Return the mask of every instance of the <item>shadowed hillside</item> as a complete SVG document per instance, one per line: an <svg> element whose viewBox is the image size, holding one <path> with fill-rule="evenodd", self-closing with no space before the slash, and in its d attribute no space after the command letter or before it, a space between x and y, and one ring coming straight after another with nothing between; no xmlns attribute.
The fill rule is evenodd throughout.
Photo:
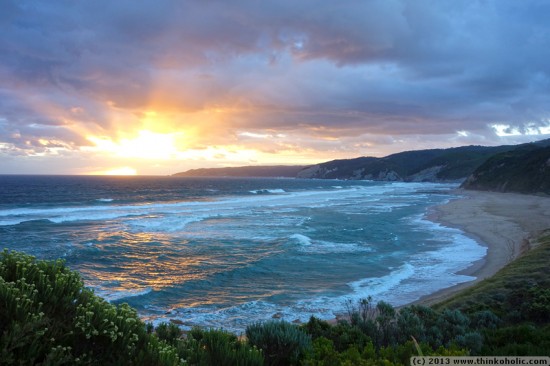
<svg viewBox="0 0 550 366"><path fill-rule="evenodd" d="M537 193L541 193L550 194L550 146L531 145L523 145L514 150L494 155L474 171L463 184L462 187L466 189L486 190L504 192Z"/></svg>

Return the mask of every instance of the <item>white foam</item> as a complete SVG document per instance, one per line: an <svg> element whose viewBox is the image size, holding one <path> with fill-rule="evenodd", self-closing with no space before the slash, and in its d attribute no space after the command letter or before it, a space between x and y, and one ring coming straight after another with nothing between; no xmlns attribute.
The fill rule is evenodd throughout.
<svg viewBox="0 0 550 366"><path fill-rule="evenodd" d="M71 207L41 208L21 208L5 210L0 210L0 225L12 225L33 220L48 220L55 223L89 220L109 220L123 217L140 216L167 213L185 213L234 211L241 209L248 209L261 207L300 206L304 205L321 207L330 201L358 195L363 196L367 194L380 194L379 190L373 190L368 187L362 187L362 191L357 188L343 189L336 192L332 190L326 191L304 191L288 193L281 189L265 190L274 194L268 194L251 197L242 196L218 199L209 201L189 201L153 204L131 205L106 205Z"/></svg>
<svg viewBox="0 0 550 366"><path fill-rule="evenodd" d="M339 253L362 252L371 252L372 248L357 244L358 243L339 243L320 240L314 240L307 236L302 234L293 234L288 238L299 245L299 249L301 252L317 254Z"/></svg>
<svg viewBox="0 0 550 366"><path fill-rule="evenodd" d="M298 242L298 244L308 246L312 244L311 239L311 238L301 234L294 234L290 236L290 239L292 239Z"/></svg>
<svg viewBox="0 0 550 366"><path fill-rule="evenodd" d="M260 189L258 190L254 190L250 191L250 193L257 194L278 194L285 193L287 192L283 189Z"/></svg>
<svg viewBox="0 0 550 366"><path fill-rule="evenodd" d="M129 221L130 226L136 231L172 233L182 231L191 223L199 222L206 219L211 216L205 215L199 215L195 216L172 214L173 215L150 216L145 218L141 217Z"/></svg>
<svg viewBox="0 0 550 366"><path fill-rule="evenodd" d="M100 199L96 199L96 201L101 202L111 202L115 199L109 198L98 198Z"/></svg>
<svg viewBox="0 0 550 366"><path fill-rule="evenodd" d="M414 266L409 263L406 263L386 276L373 278L367 278L352 282L348 284L353 290L354 297L359 298L371 296L375 297L391 290L400 285L403 281L412 277L416 271Z"/></svg>
<svg viewBox="0 0 550 366"><path fill-rule="evenodd" d="M125 298L134 297L150 294L154 290L149 287L146 288L121 291L116 291L105 289L94 289L95 294L110 302L120 300Z"/></svg>

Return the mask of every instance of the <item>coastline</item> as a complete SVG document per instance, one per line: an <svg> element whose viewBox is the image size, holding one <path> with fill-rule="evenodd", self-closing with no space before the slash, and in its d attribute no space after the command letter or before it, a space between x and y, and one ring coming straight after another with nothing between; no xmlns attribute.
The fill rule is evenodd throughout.
<svg viewBox="0 0 550 366"><path fill-rule="evenodd" d="M487 247L487 253L484 258L474 263L468 268L459 273L475 277L475 280L459 284L422 297L411 304L431 305L444 300L460 291L492 276L506 265L531 248L542 231L550 227L550 197L521 194L463 190L459 189L452 193L461 196L445 204L432 207L427 214L427 219L445 226L459 229L482 245Z"/></svg>

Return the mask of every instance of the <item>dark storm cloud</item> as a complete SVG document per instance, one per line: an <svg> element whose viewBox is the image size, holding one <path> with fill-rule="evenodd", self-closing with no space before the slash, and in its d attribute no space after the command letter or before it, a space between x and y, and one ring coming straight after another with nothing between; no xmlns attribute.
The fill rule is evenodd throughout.
<svg viewBox="0 0 550 366"><path fill-rule="evenodd" d="M199 111L214 106L235 108L226 128L294 130L299 126L322 127L339 137L363 133L392 135L453 134L458 130L474 131L495 138L488 125L496 123L520 127L548 125L550 116L550 26L546 18L550 11L550 3L543 1L444 1L428 0L308 1L131 1L51 1L8 1L0 2L0 87L3 99L0 103L0 117L5 121L0 142L12 142L18 131L20 141L34 141L40 138L68 140L69 146L86 145L86 139L70 129L71 122L85 125L87 130L109 131L126 122L107 118L106 106L135 113L147 107L151 100L163 100L163 108L188 112ZM48 125L47 129L32 128L38 125Z"/></svg>

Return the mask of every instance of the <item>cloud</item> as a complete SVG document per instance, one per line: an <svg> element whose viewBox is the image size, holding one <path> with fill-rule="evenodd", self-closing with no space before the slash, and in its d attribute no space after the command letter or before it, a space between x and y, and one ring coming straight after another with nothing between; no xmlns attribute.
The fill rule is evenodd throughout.
<svg viewBox="0 0 550 366"><path fill-rule="evenodd" d="M161 133L183 131L188 137L184 147L201 149L240 142L245 147L263 148L252 135L285 135L287 140L277 138L263 146L265 151L315 151L320 155L339 150L350 155L390 153L396 149L430 147L439 139L440 145L470 143L498 144L504 141L491 126L504 125L520 132L550 124L550 27L544 14L550 13L550 4L543 1L484 0L463 2L385 0L334 2L280 0L275 2L237 1L140 1L49 2L8 0L0 3L0 81L0 143L7 144L20 154L72 151L76 154L91 144L89 136L107 137L113 141L130 138L145 130ZM147 112L157 112L157 120L147 117ZM465 132L457 140L457 131Z"/></svg>

